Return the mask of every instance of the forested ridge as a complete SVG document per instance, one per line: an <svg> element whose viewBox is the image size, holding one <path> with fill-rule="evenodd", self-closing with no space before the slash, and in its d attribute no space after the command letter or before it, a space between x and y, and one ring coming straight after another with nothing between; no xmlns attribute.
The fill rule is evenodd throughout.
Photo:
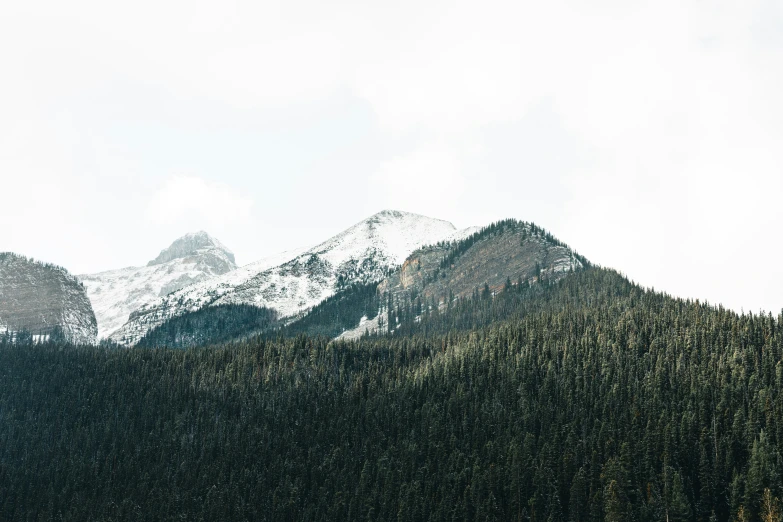
<svg viewBox="0 0 783 522"><path fill-rule="evenodd" d="M449 243L439 243L449 249L438 267L443 270L453 264L456 259L480 242L492 237L502 235L507 232L518 230L523 231L523 238L531 237L540 238L550 245L569 248L565 243L553 236L550 232L534 223L517 220L512 218L494 222L465 238ZM574 256L585 266L589 266L590 262L584 257L574 252Z"/></svg>
<svg viewBox="0 0 783 522"><path fill-rule="evenodd" d="M136 348L125 350L52 344L0 346L0 520L496 520L577 521L780 520L783 462L783 316L742 314L641 289L614 272L591 267L550 284L512 284L493 297L487 289L441 308L412 300L387 306L395 333L350 343L305 336L247 339L224 347L181 350Z"/></svg>

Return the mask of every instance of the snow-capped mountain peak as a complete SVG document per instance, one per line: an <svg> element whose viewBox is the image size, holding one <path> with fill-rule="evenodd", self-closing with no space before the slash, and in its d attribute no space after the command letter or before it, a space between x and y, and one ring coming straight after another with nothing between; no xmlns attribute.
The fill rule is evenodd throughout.
<svg viewBox="0 0 783 522"><path fill-rule="evenodd" d="M187 287L163 297L133 313L129 321L111 337L116 341L130 345L137 342L145 332L172 317L210 305L231 304L248 304L273 308L283 317L295 316L329 297L342 287L357 283L368 283L382 280L391 268L401 264L410 253L422 246L439 242L456 233L454 225L446 221L407 212L384 210L365 219L320 244L305 250L277 256L277 264L258 262L213 279Z"/></svg>
<svg viewBox="0 0 783 522"><path fill-rule="evenodd" d="M155 259L148 262L147 266L160 265L168 262L174 259L178 259L201 254L207 251L212 251L217 254L221 254L230 263L235 264L234 254L230 250L217 240L204 231L200 231L193 233L189 233L177 239L167 248L161 251Z"/></svg>
<svg viewBox="0 0 783 522"><path fill-rule="evenodd" d="M382 252L391 266L401 264L412 251L430 241L438 241L457 230L450 222L413 213L391 210L384 210L365 219L308 251L305 253L324 256L330 263L339 264L372 248Z"/></svg>
<svg viewBox="0 0 783 522"><path fill-rule="evenodd" d="M233 253L216 239L205 232L201 231L184 235L175 241L144 267L132 267L79 276L85 286L97 319L99 337L109 337L129 319L131 313L163 296L187 286L235 270L236 266Z"/></svg>

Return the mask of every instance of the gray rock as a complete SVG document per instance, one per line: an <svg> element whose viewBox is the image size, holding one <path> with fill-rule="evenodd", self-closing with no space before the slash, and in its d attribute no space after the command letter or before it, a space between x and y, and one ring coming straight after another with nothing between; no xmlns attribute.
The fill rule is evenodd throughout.
<svg viewBox="0 0 783 522"><path fill-rule="evenodd" d="M50 264L38 262L16 254L6 252L0 254L0 328L14 332L27 331L36 336L50 336L59 329L69 342L93 344L96 340L97 332L97 324L95 315L82 283L63 268Z"/></svg>
<svg viewBox="0 0 783 522"><path fill-rule="evenodd" d="M444 262L453 247L449 243L425 247L411 254L402 266L378 286L380 293L389 293L395 298L400 298L404 295L415 295L434 300L442 306L449 298L468 297L477 289L482 289L486 283L492 293L501 291L507 282L533 284L542 279L554 281L573 271L584 267L582 259L569 248L553 239L549 239L541 232L534 232L528 223L512 222L501 231L486 235L444 266Z"/></svg>
<svg viewBox="0 0 783 522"><path fill-rule="evenodd" d="M176 240L167 248L161 251L155 259L148 262L147 266L151 266L163 264L176 259L197 256L205 251L218 250L223 256L218 255L214 256L214 262L227 265L224 267L215 267L215 272L222 273L229 271L224 268L232 269L236 267L234 254L217 240L202 230L195 233L190 233ZM227 259L219 259L224 256Z"/></svg>

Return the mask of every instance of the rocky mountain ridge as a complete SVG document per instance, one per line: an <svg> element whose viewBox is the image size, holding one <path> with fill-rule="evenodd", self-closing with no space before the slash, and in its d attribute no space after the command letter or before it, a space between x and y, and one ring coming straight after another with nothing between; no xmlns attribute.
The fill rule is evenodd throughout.
<svg viewBox="0 0 783 522"><path fill-rule="evenodd" d="M445 243L427 246L412 253L398 271L393 273L379 285L379 292L390 294L395 300L404 295L413 295L435 300L439 304L444 304L449 299L469 296L474 290L485 285L492 291L499 291L508 283L534 283L545 278L555 280L570 271L581 268L587 264L586 260L536 225L514 220L505 220L489 226L454 244Z"/></svg>
<svg viewBox="0 0 783 522"><path fill-rule="evenodd" d="M0 253L0 333L10 332L13 336L25 331L38 340L45 340L50 337L62 335L69 342L84 344L94 343L97 335L97 324L95 315L84 287L78 279L61 267L52 264L42 263L10 252Z"/></svg>
<svg viewBox="0 0 783 522"><path fill-rule="evenodd" d="M372 318L356 317L358 326L340 333L339 339L355 339L367 332L373 333L393 331L395 322L389 308L416 304L416 308L424 310L442 309L455 300L475 297L477 293L488 292L491 296L503 291L509 286L536 284L542 282L553 283L572 272L590 266L587 260L537 225L512 219L501 221L480 229L460 240L424 246L411 254L399 269L394 271L378 285L377 290L385 310Z"/></svg>
<svg viewBox="0 0 783 522"><path fill-rule="evenodd" d="M172 320L213 306L248 306L270 308L276 318L271 328L308 332L312 327L326 335L354 337L352 320L364 330L380 330L389 306L416 302L416 309L442 307L453 300L473 296L478 291L497 293L511 284L534 284L542 280L553 281L588 265L587 261L537 225L513 220L500 221L483 228L456 229L450 222L404 212L383 210L316 246L285 252L236 269L233 253L203 231L179 238L146 265L80 276L97 318L98 336L125 345L135 344L150 331ZM307 316L306 325L292 330L288 326ZM326 327L322 320L308 315L313 309L330 324Z"/></svg>

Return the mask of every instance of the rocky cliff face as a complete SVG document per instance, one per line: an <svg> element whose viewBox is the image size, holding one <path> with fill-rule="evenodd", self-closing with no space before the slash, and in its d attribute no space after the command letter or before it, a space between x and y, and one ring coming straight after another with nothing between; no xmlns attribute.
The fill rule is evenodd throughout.
<svg viewBox="0 0 783 522"><path fill-rule="evenodd" d="M14 332L27 331L38 338L46 338L59 330L69 342L91 344L96 341L97 331L96 318L84 288L77 278L69 274L65 269L50 264L40 263L12 253L0 253L0 330Z"/></svg>
<svg viewBox="0 0 783 522"><path fill-rule="evenodd" d="M144 267L133 267L79 276L86 288L97 317L99 338L109 337L127 321L133 312L163 296L192 284L203 281L236 269L233 253L205 232L198 232L183 236L175 241Z"/></svg>
<svg viewBox="0 0 783 522"><path fill-rule="evenodd" d="M411 252L422 245L436 243L454 234L456 229L451 223L415 214L388 210L372 216L313 248L279 257L279 264L260 263L252 270L241 269L210 281L184 288L134 312L128 322L112 336L113 340L125 344L134 344L150 329L173 317L211 305L230 304L247 304L272 308L282 317L291 317L304 311L351 284L381 281L392 268L402 263Z"/></svg>
<svg viewBox="0 0 783 522"><path fill-rule="evenodd" d="M500 291L509 280L513 283L534 283L542 279L556 280L569 272L583 267L586 260L533 224L509 220L484 229L462 241L429 246L413 252L401 267L379 285L379 292L388 293L397 298L407 295L421 296L443 304L450 298L470 296L476 289L482 289L486 283L492 291Z"/></svg>

